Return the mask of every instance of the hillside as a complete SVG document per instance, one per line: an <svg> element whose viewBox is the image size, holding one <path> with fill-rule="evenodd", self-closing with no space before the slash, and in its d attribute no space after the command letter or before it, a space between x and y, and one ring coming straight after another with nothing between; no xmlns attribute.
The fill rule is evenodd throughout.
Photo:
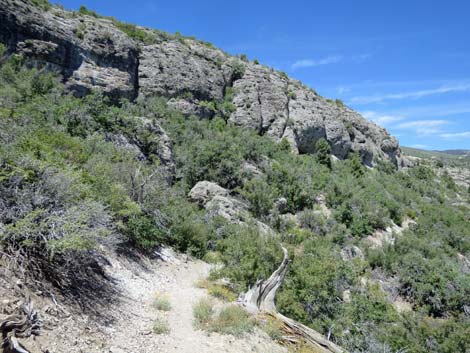
<svg viewBox="0 0 470 353"><path fill-rule="evenodd" d="M440 151L440 152L453 155L462 156L466 156L470 155L470 150L457 149L454 149L450 150L446 150Z"/></svg>
<svg viewBox="0 0 470 353"><path fill-rule="evenodd" d="M465 188L470 188L470 155L467 150L434 151L431 151L406 147L402 147L402 150L407 159L415 163L427 165L435 170L437 174L445 178L451 177L453 181Z"/></svg>
<svg viewBox="0 0 470 353"><path fill-rule="evenodd" d="M470 150L454 150L438 151L426 150L408 147L402 147L401 148L406 155L420 158L431 159L439 159L443 161L448 161L449 163L461 161L464 162L470 159Z"/></svg>
<svg viewBox="0 0 470 353"><path fill-rule="evenodd" d="M240 56L231 56L205 42L120 22L82 7L78 12L67 11L42 0L0 0L0 329L3 335L2 352L253 352L467 352L470 347L470 197L465 158L404 148L404 157L396 140L384 129L368 121L338 101L328 100L288 76ZM260 288L275 300L277 312L259 310L255 316L246 299L249 288ZM262 287L271 274L281 288ZM25 305L30 297L37 311ZM299 336L299 327L312 336Z"/></svg>
<svg viewBox="0 0 470 353"><path fill-rule="evenodd" d="M102 91L114 101L124 98L133 100L158 95L171 98L170 105L187 115L192 114L207 118L220 114L236 126L252 128L260 134L269 136L276 140L286 139L297 153L309 153L314 151L316 142L321 138L327 139L335 156L343 160L351 150L360 153L363 162L369 165L375 164L374 159L386 158L396 165L403 166L406 162L401 160L397 141L382 128L368 121L341 103L325 99L309 88L279 72L254 62L248 62L244 56L233 57L207 43L178 35L170 35L161 32L123 23L115 19L102 17L84 8L78 13L68 12L55 7L44 12L44 7L28 5L26 1L2 0L0 15L1 28L0 39L7 44L7 51L21 53L29 66L46 67L60 73L65 81L67 88L77 96L83 96L92 89Z"/></svg>

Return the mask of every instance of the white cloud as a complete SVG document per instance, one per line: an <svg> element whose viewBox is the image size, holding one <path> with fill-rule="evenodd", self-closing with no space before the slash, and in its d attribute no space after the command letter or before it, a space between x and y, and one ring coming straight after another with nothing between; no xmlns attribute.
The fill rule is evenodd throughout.
<svg viewBox="0 0 470 353"><path fill-rule="evenodd" d="M350 90L350 88L342 86L338 87L337 88L337 93L341 95L342 94L348 93Z"/></svg>
<svg viewBox="0 0 470 353"><path fill-rule="evenodd" d="M401 129L414 130L419 136L427 135L443 133L441 127L449 123L449 122L445 120L419 120L415 121L404 122L397 125L396 128Z"/></svg>
<svg viewBox="0 0 470 353"><path fill-rule="evenodd" d="M425 149L430 148L426 145L422 144L414 144L409 147L421 149Z"/></svg>
<svg viewBox="0 0 470 353"><path fill-rule="evenodd" d="M295 70L295 69L312 67L330 64L341 62L342 58L341 56L330 56L325 58L317 60L305 59L299 60L295 62L291 65L291 69Z"/></svg>
<svg viewBox="0 0 470 353"><path fill-rule="evenodd" d="M466 132L450 133L444 133L440 135L443 138L451 140L457 140L470 138L470 131L464 131Z"/></svg>
<svg viewBox="0 0 470 353"><path fill-rule="evenodd" d="M396 115L380 114L376 112L372 111L365 111L360 114L362 115L367 119L371 120L377 124L380 125L385 125L403 120L405 118L402 116Z"/></svg>
<svg viewBox="0 0 470 353"><path fill-rule="evenodd" d="M455 115L470 113L470 104L467 102L458 103L435 105L430 105L410 107L391 111L390 114L396 115L411 116L432 118L437 117L443 117Z"/></svg>
<svg viewBox="0 0 470 353"><path fill-rule="evenodd" d="M357 104L363 104L378 103L389 100L412 99L417 99L428 96L453 92L463 92L470 91L470 83L461 83L463 84L448 85L444 85L440 87L433 89L421 90L390 94L367 96L362 96L354 97L350 99L350 103Z"/></svg>

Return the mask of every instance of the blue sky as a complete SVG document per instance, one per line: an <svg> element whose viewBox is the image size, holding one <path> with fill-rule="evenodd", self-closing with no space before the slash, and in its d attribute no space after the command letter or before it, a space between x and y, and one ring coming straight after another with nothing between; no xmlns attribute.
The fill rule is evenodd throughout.
<svg viewBox="0 0 470 353"><path fill-rule="evenodd" d="M218 0L193 1L111 0L63 0L59 2L69 9L76 9L82 4L104 15L113 16L121 20L172 32L179 32L209 41L232 54L244 53L250 58L284 71L315 89L323 96L340 99L366 117L389 129L402 145L430 149L470 148L470 1L404 0L279 1L251 0L226 1Z"/></svg>

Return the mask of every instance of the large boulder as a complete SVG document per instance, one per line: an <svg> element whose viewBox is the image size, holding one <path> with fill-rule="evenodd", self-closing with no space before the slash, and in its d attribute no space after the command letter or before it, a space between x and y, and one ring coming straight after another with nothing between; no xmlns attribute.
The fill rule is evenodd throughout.
<svg viewBox="0 0 470 353"><path fill-rule="evenodd" d="M204 206L216 196L226 197L229 196L229 191L223 188L217 184L209 181L200 181L192 188L188 196L191 201L196 202L202 206Z"/></svg>
<svg viewBox="0 0 470 353"><path fill-rule="evenodd" d="M243 225L244 224L255 224L263 234L271 234L275 232L267 225L257 220L250 215L249 208L249 204L230 195L229 191L212 182L206 181L200 181L192 188L188 195L188 197L191 201L196 202L207 211L207 214L211 217L221 217L225 219L230 223Z"/></svg>

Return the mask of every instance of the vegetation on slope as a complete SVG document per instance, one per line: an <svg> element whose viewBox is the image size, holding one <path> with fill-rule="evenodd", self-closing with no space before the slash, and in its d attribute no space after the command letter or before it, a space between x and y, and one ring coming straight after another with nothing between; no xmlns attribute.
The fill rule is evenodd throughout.
<svg viewBox="0 0 470 353"><path fill-rule="evenodd" d="M440 166L463 167L470 168L470 152L467 150L460 150L438 151L431 151L408 147L402 147L402 151L409 156L420 158L428 162L428 163L432 161L435 165Z"/></svg>
<svg viewBox="0 0 470 353"><path fill-rule="evenodd" d="M57 79L51 75L23 68L21 57L13 57L0 68L0 253L36 275L54 273L53 284L73 296L80 292L74 276L88 279L84 269L95 266L98 243L126 244L144 251L163 243L202 258L208 251L217 251L224 266L212 276L228 276L240 292L270 273L280 262L279 241L287 246L293 260L276 302L280 311L318 330L352 352L462 352L469 347L470 282L468 265L470 237L468 193L449 181L438 177L430 166L422 165L406 171L398 171L384 161L375 169L363 168L357 155L332 164L324 157L329 147L320 142L317 155L291 155L287 142L276 143L251 131L233 127L220 116L209 120L187 117L168 109L164 99L158 97L132 103L122 102L119 107L108 105L105 98L96 93L79 100L66 94ZM254 224L234 225L210 216L186 199L187 192L200 180L214 181L249 202L252 214L276 230L277 235L265 237ZM172 139L177 166L176 182L168 186L158 159L147 153L149 140L133 116L143 116L160 121ZM374 249L367 245L366 236L395 223L399 225L409 217L418 223L399 236L394 244ZM398 294L411 303L414 311L398 314L390 299ZM353 246L363 249L365 257L343 258L340 251ZM317 197L324 197L333 215L328 218L318 210ZM138 146L112 143L114 136L124 136L129 141L144 141ZM261 170L259 176L247 176L243 167L247 161ZM279 197L287 200L282 211L274 206ZM288 213L298 214L299 224L289 221ZM463 198L468 202L454 206L454 200Z"/></svg>

